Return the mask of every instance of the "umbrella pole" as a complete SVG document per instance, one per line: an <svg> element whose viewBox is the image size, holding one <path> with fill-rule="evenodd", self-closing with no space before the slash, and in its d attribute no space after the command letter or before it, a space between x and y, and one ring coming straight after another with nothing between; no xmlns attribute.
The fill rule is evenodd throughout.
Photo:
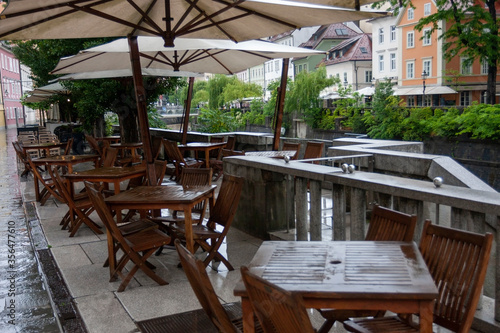
<svg viewBox="0 0 500 333"><path fill-rule="evenodd" d="M187 136L189 120L190 111L192 98L194 82L194 77L190 77L189 80L188 91L187 98L185 104L185 109L183 122L182 135L181 143L186 145L187 141Z"/></svg>
<svg viewBox="0 0 500 333"><path fill-rule="evenodd" d="M279 151L279 145L281 132L284 104L288 74L289 62L289 58L284 58L283 61L281 80L277 102L278 104L277 109L275 129L273 143L273 151Z"/></svg>
<svg viewBox="0 0 500 333"><path fill-rule="evenodd" d="M138 116L139 124L146 163L146 168L148 183L150 185L155 185L156 181L154 162L152 151L151 139L149 129L149 124L147 112L146 99L144 86L142 76L139 53L137 38L136 36L129 36L128 38L130 53L130 57L132 69L132 73L134 84Z"/></svg>

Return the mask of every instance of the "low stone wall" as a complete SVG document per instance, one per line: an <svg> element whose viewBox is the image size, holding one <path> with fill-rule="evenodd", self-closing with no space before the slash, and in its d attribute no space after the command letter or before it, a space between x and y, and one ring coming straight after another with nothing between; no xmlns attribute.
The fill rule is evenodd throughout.
<svg viewBox="0 0 500 333"><path fill-rule="evenodd" d="M445 138L432 138L424 142L424 150L426 154L444 155L452 158L483 181L496 190L500 192L500 141L496 140L476 140L464 138L451 139Z"/></svg>

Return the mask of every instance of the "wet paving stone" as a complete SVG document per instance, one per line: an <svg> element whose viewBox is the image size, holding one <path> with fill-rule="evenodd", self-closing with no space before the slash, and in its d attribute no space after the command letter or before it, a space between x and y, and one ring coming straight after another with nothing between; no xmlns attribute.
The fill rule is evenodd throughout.
<svg viewBox="0 0 500 333"><path fill-rule="evenodd" d="M20 181L28 181L23 179L19 179L15 152L11 143L17 134L15 129L11 130L0 129L0 280L0 332L4 333L17 332L29 333L33 332L48 333L61 331L54 314L49 293L47 292L43 274L41 274L36 256L30 240L26 217L20 190Z"/></svg>

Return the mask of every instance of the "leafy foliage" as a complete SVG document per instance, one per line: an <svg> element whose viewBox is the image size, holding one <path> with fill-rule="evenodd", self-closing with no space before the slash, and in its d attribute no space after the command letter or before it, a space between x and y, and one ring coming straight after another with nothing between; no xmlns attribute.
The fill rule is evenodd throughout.
<svg viewBox="0 0 500 333"><path fill-rule="evenodd" d="M199 113L198 120L198 130L202 132L209 133L219 133L235 131L238 126L235 115L232 111L227 111L219 109L208 109L202 108Z"/></svg>
<svg viewBox="0 0 500 333"><path fill-rule="evenodd" d="M464 111L455 121L458 125L459 130L458 134L466 134L475 139L500 139L500 105L488 105L475 103Z"/></svg>
<svg viewBox="0 0 500 333"><path fill-rule="evenodd" d="M322 66L313 72L301 72L295 77L295 81L290 86L290 91L286 94L290 97L286 100L285 107L285 111L290 112L297 111L303 115L306 123L313 128L319 127L323 114L322 104L323 100L319 98L319 94L323 89L332 85L336 82L336 78L327 78L326 73L326 68Z"/></svg>

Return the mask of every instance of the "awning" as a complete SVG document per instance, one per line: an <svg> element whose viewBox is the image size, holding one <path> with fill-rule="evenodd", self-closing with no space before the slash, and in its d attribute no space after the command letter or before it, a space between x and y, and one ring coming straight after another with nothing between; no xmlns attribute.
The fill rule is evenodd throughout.
<svg viewBox="0 0 500 333"><path fill-rule="evenodd" d="M458 92L447 86L437 86L435 87L426 87L426 94L455 94Z"/></svg>
<svg viewBox="0 0 500 333"><path fill-rule="evenodd" d="M398 87L394 89L394 95L399 96L419 95L423 95L423 87L421 86L419 87L407 87L409 88ZM425 94L429 95L448 94L456 94L457 92L451 88L446 86L426 86Z"/></svg>
<svg viewBox="0 0 500 333"><path fill-rule="evenodd" d="M394 89L394 95L399 96L418 95L422 95L423 93L423 87L414 88L416 87L410 88L406 88L398 87Z"/></svg>

